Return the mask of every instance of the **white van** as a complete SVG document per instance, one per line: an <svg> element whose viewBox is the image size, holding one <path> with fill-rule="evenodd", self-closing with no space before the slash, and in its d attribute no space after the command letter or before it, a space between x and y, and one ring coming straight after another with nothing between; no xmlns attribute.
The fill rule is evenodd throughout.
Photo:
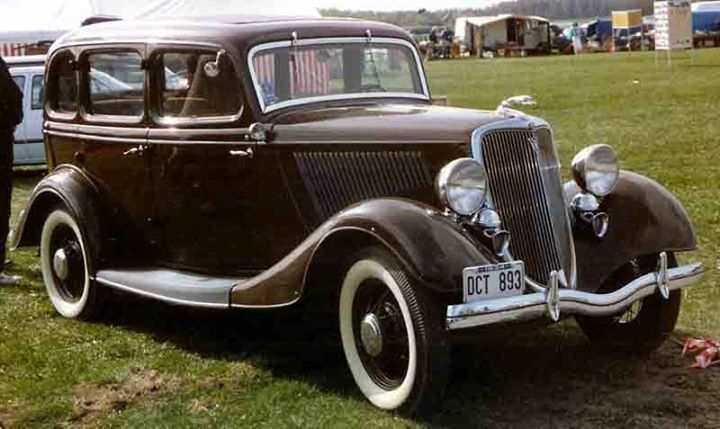
<svg viewBox="0 0 720 429"><path fill-rule="evenodd" d="M15 130L14 165L27 165L44 164L46 160L42 129L43 123L44 88L45 55L35 55L33 56L9 57L5 58L14 81L23 92L23 111L24 117L22 122Z"/></svg>

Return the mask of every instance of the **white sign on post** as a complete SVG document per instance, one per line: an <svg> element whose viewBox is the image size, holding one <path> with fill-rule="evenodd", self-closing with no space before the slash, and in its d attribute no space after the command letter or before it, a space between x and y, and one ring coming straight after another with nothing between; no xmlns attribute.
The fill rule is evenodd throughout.
<svg viewBox="0 0 720 429"><path fill-rule="evenodd" d="M693 49L693 43L692 21L691 2L688 0L672 0L670 1L657 1L654 3L655 25L655 50L662 50Z"/></svg>

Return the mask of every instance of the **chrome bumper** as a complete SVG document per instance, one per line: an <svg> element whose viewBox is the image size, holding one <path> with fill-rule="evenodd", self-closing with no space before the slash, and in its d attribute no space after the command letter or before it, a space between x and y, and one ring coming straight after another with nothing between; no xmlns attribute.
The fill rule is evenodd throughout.
<svg viewBox="0 0 720 429"><path fill-rule="evenodd" d="M613 293L605 294L597 294L558 288L557 281L552 282L546 291L499 299L447 306L446 329L453 330L488 325L498 323L535 319L548 315L553 322L559 320L561 314L579 314L591 316L603 316L615 314L628 307L635 301L651 295L656 292L668 299L670 291L686 287L698 282L704 274L703 264L699 263L668 269L666 256L662 254L659 263L659 271L641 276Z"/></svg>

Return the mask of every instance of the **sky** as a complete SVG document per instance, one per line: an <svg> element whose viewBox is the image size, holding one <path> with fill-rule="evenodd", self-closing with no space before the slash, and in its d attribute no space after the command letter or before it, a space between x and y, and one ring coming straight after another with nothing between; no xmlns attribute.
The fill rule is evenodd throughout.
<svg viewBox="0 0 720 429"><path fill-rule="evenodd" d="M499 2L502 0L446 0L442 1L422 0L364 0L360 1L356 0L313 0L304 2L316 4L320 8L332 8L358 10L373 10L382 11L405 10L417 10L423 8L430 10L460 8L479 8L488 6Z"/></svg>

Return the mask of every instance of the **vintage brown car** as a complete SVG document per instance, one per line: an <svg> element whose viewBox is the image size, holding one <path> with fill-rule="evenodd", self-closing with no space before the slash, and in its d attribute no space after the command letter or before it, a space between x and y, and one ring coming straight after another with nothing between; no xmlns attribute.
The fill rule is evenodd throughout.
<svg viewBox="0 0 720 429"><path fill-rule="evenodd" d="M661 343L676 324L683 287L697 282L704 272L701 263L679 266L675 254L696 248L694 227L680 203L656 181L620 169L614 152L608 145L590 145L573 159L574 181L563 185L551 128L546 122L511 108L532 102L528 97L511 97L493 112L434 106L418 52L409 34L395 26L358 20L253 18L100 23L76 30L54 43L48 58L44 133L50 173L38 184L15 232L14 246L38 246L46 290L55 309L65 317L86 319L100 315L112 288L180 305L235 310L269 309L299 304L335 309L341 342L352 376L367 399L380 408L407 412L431 410L447 378L448 352L456 331L513 321L544 320L551 323L573 315L590 340L624 346L641 344L649 351Z"/></svg>

